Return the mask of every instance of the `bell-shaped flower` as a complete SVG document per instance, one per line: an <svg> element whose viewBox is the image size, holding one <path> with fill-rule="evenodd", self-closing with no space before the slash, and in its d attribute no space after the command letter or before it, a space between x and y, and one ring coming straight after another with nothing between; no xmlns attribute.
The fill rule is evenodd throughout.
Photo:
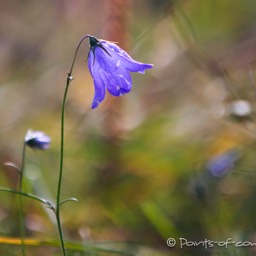
<svg viewBox="0 0 256 256"><path fill-rule="evenodd" d="M121 96L131 91L132 85L132 80L130 72L144 73L145 70L153 67L153 64L147 64L139 62L134 60L123 50L118 46L115 43L103 40L100 40L92 36L88 36L90 44L90 50L88 58L88 66L91 74L93 78L95 90L92 106L93 109L97 107L105 98L106 88L108 92L114 96Z"/></svg>
<svg viewBox="0 0 256 256"><path fill-rule="evenodd" d="M26 134L25 137L25 144L29 147L33 149L36 149L45 150L49 148L51 140L49 136L47 136L44 132L40 131L34 131L30 129L29 129Z"/></svg>

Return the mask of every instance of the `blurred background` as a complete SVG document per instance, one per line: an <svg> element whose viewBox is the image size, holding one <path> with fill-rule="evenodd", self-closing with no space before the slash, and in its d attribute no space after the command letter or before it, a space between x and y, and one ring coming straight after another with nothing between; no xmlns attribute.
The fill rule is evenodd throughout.
<svg viewBox="0 0 256 256"><path fill-rule="evenodd" d="M2 1L0 11L0 187L17 189L19 176L12 168L5 166L4 162L13 162L20 166L23 140L28 129L42 130L52 138L51 148L44 152L27 149L24 184L24 191L55 201L59 162L60 132L60 113L66 79L76 47L81 37L86 34L118 42L135 60L154 64L154 68L146 71L145 75L133 74L133 90L125 96L118 98L108 95L104 103L94 110L90 109L94 93L93 82L85 62L90 47L86 41L80 48L66 105L65 152L62 198L76 197L79 203L70 202L62 206L62 220L65 240L84 244L84 251L70 250L68 255L160 255L255 255L256 247L216 246L207 249L203 246L186 246L180 249L179 238L195 241L209 240L218 241L234 240L256 242L256 204L255 111L256 89L255 75L256 41L256 2L252 0L243 1L235 0L139 0L110 0L102 1L84 0ZM8 238L19 237L17 195L0 192L0 255L21 255L19 243L10 244ZM25 210L26 236L40 241L58 239L52 212L34 201L24 198ZM60 255L59 247L39 245L27 247L27 255ZM171 237L178 241L174 248L167 247L166 240ZM85 246L93 243L93 248Z"/></svg>

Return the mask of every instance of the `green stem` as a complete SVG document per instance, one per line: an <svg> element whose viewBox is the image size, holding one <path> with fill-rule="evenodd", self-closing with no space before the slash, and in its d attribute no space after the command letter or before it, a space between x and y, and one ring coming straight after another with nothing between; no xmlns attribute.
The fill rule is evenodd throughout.
<svg viewBox="0 0 256 256"><path fill-rule="evenodd" d="M66 256L66 252L64 243L61 225L60 216L60 198L62 181L63 169L64 148L64 128L65 108L65 104L67 96L67 94L69 86L71 80L69 76L67 79L67 83L65 89L62 107L61 120L61 137L60 156L60 164L59 177L57 190L56 201L56 214L55 212L57 224L61 246L63 256Z"/></svg>
<svg viewBox="0 0 256 256"><path fill-rule="evenodd" d="M29 198L37 201L41 203L46 207L54 211L55 211L55 210L54 206L50 202L43 198L30 194L26 193L11 189L4 188L0 187L0 191L12 193L17 194L21 196Z"/></svg>
<svg viewBox="0 0 256 256"><path fill-rule="evenodd" d="M77 54L81 44L83 40L89 37L89 35L85 35L79 42L74 55L70 70L67 77L62 106L61 115L61 134L60 155L60 161L59 174L57 190L56 199L56 210L55 212L58 230L61 247L63 256L66 256L66 252L65 247L62 230L60 216L60 207L62 203L60 202L61 190L62 182L63 170L64 150L64 140L65 110L65 105L68 91L70 83L72 80L72 73Z"/></svg>
<svg viewBox="0 0 256 256"><path fill-rule="evenodd" d="M23 199L21 194L19 196L19 221L20 235L21 241L22 255L24 256L26 255L24 237L25 239L25 234L24 217L24 212ZM19 182L19 186L18 191L21 193L22 193L23 176L24 172L25 160L26 149L26 145L24 141L23 145L22 156L22 162L21 167L19 171L20 177Z"/></svg>

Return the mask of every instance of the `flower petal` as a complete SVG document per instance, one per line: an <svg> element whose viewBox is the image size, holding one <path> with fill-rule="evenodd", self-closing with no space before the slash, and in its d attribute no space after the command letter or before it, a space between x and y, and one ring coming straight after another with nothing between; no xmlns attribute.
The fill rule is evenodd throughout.
<svg viewBox="0 0 256 256"><path fill-rule="evenodd" d="M116 70L119 66L131 72L135 72L144 73L145 70L152 67L154 65L149 64L145 64L134 60L126 53L127 54L121 54L111 48L110 48L108 44L113 44L111 43L107 43L105 41L101 42L101 43L104 48L103 50L100 46L98 46L94 48L93 49L95 56L96 61L100 63L98 64L106 71L110 73L116 72Z"/></svg>
<svg viewBox="0 0 256 256"><path fill-rule="evenodd" d="M105 47L106 46L117 53L118 54L125 57L129 59L132 59L127 52L124 51L124 50L114 43L110 42L103 41L102 43Z"/></svg>
<svg viewBox="0 0 256 256"><path fill-rule="evenodd" d="M111 58L106 52L104 58L102 53L101 53L103 65L106 67L110 68L110 67L107 62L106 64L106 59L113 64L115 64L113 66L117 65L122 67L126 69L131 72L135 72L144 73L145 70L153 67L153 65L151 64L147 64L136 61L133 59L123 50L120 47L113 43L102 41L104 42L101 42L102 45L111 56ZM105 51L99 47L101 51ZM98 60L98 55L97 58Z"/></svg>
<svg viewBox="0 0 256 256"><path fill-rule="evenodd" d="M89 62L89 68L91 72L93 77L97 76L94 73L96 72L99 77L108 89L111 94L115 96L120 96L130 91L132 87L132 82L131 77L128 71L120 65L120 59L118 55L114 55L112 59L105 51L99 47L95 49L93 53L91 50L89 57L90 58ZM95 56L92 55L95 54Z"/></svg>
<svg viewBox="0 0 256 256"><path fill-rule="evenodd" d="M29 147L33 149L36 149L45 150L49 148L51 140L49 136L47 136L44 132L40 131L34 131L30 129L29 129L26 134L25 137L25 144Z"/></svg>
<svg viewBox="0 0 256 256"><path fill-rule="evenodd" d="M92 108L95 108L105 99L106 87L110 93L115 96L120 96L130 91L132 87L132 79L129 72L135 72L144 73L145 70L153 67L153 65L143 63L136 61L130 57L127 53L114 43L101 40L96 39L98 38L90 37L90 44L91 48L89 53L88 62L88 66L94 82L95 92L93 101Z"/></svg>
<svg viewBox="0 0 256 256"><path fill-rule="evenodd" d="M105 77L107 81L107 88L110 93L114 96L122 96L122 95L127 93L130 92L130 91L132 87L132 80L130 74L124 69L119 68L116 73L112 73L104 72Z"/></svg>
<svg viewBox="0 0 256 256"><path fill-rule="evenodd" d="M88 58L88 66L91 74L93 78L94 84L94 89L95 89L93 102L92 105L92 109L96 108L99 104L100 103L104 100L105 96L106 86L104 80L104 78L102 78L102 74L103 72L98 62L94 59L95 57L93 52L91 51Z"/></svg>
<svg viewBox="0 0 256 256"><path fill-rule="evenodd" d="M94 79L94 89L95 89L93 102L92 105L92 109L96 108L99 104L100 103L104 100L105 96L106 87L102 83L101 79Z"/></svg>

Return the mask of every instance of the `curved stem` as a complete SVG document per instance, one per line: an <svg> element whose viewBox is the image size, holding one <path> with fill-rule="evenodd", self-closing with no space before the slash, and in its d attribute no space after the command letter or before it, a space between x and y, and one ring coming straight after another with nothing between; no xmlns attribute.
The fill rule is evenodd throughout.
<svg viewBox="0 0 256 256"><path fill-rule="evenodd" d="M44 206L49 208L53 210L54 212L55 210L54 206L50 202L45 199L42 198L35 195L30 194L26 193L11 189L4 188L0 187L0 191L12 193L17 194L21 196L29 198L37 201L43 204Z"/></svg>
<svg viewBox="0 0 256 256"><path fill-rule="evenodd" d="M60 207L61 206L64 204L68 202L77 202L79 201L75 198L69 198L65 200L60 203Z"/></svg>
<svg viewBox="0 0 256 256"><path fill-rule="evenodd" d="M24 239L25 235L24 218L24 212L23 199L20 193L19 198L19 221L20 235L21 241L22 255L24 256L26 255L25 248L25 244ZM22 188L24 172L25 163L26 145L24 141L23 145L22 156L22 160L21 167L19 171L20 177L19 182L19 186L18 190L21 194L22 192Z"/></svg>
<svg viewBox="0 0 256 256"><path fill-rule="evenodd" d="M60 159L59 176L57 189L56 200L56 212L55 212L57 224L59 235L61 246L63 256L66 256L66 252L65 247L62 230L61 226L60 215L60 208L61 204L60 200L61 192L62 181L63 171L64 149L64 135L65 115L65 105L68 91L70 83L72 80L72 73L74 65L77 55L79 49L82 43L85 39L89 37L89 35L84 35L79 42L74 55L70 70L68 73L68 77L67 77L62 106L61 115L61 136L60 155Z"/></svg>
<svg viewBox="0 0 256 256"><path fill-rule="evenodd" d="M71 77L74 65L77 55L79 49L82 43L86 38L90 37L90 35L86 35L82 37L79 42L76 49L73 59L70 70L68 74L68 77L71 81L72 79L72 75Z"/></svg>

